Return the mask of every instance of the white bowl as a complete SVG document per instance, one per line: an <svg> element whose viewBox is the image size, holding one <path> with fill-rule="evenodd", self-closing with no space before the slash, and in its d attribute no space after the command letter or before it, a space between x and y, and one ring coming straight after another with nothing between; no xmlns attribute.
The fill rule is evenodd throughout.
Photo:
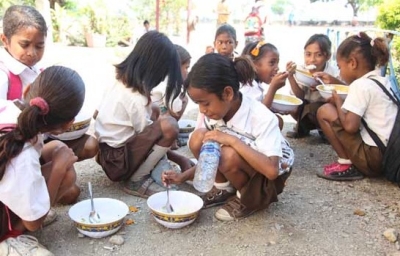
<svg viewBox="0 0 400 256"><path fill-rule="evenodd" d="M75 120L71 127L65 132L59 135L49 134L49 138L50 137L54 139L65 140L72 140L80 138L82 136L88 131L92 117L93 113L88 112L90 111L84 110L82 109L75 118Z"/></svg>
<svg viewBox="0 0 400 256"><path fill-rule="evenodd" d="M182 119L178 121L179 128L179 132L182 133L189 133L193 131L195 129L196 125L196 121L188 119Z"/></svg>
<svg viewBox="0 0 400 256"><path fill-rule="evenodd" d="M155 220L162 225L168 228L175 229L181 228L190 224L194 222L197 217L200 210L203 206L203 200L198 196L192 193L183 191L169 191L170 198L170 202L174 209L174 212L168 214L163 208L166 203L167 197L166 190L152 195L147 199L147 204L151 211Z"/></svg>
<svg viewBox="0 0 400 256"><path fill-rule="evenodd" d="M295 76L296 81L300 83L305 86L311 86L319 84L317 83L319 82L315 80L311 73L307 70L296 69Z"/></svg>
<svg viewBox="0 0 400 256"><path fill-rule="evenodd" d="M128 214L129 210L128 206L123 202L115 199L109 198L93 198L96 212L99 214L101 222L97 223L89 223L89 214L91 211L91 204L90 199L85 200L77 203L70 208L68 213L70 217L73 221L78 231L86 236L94 238L100 238L108 236L113 234L117 232L122 226L124 221L124 217Z"/></svg>
<svg viewBox="0 0 400 256"><path fill-rule="evenodd" d="M336 90L337 94L344 100L347 96L349 88L349 86L338 84L326 84L325 86L323 85L319 85L316 87L320 94L323 98L328 99L332 97L332 90Z"/></svg>
<svg viewBox="0 0 400 256"><path fill-rule="evenodd" d="M275 94L271 107L271 108L280 112L292 112L296 110L298 106L302 104L303 102L302 100L294 96L281 94Z"/></svg>

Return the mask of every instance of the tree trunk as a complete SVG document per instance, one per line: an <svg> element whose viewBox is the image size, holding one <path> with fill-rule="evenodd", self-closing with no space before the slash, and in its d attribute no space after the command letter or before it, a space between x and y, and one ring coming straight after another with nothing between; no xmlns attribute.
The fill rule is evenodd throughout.
<svg viewBox="0 0 400 256"><path fill-rule="evenodd" d="M35 6L37 10L41 13L45 20L48 28L47 35L47 42L51 43L53 42L52 23L51 17L50 4L49 0L35 0Z"/></svg>

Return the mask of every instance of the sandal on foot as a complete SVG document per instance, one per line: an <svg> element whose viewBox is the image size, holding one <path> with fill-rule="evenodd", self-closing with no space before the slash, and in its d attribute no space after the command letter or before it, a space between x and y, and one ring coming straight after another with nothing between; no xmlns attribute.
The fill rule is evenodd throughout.
<svg viewBox="0 0 400 256"><path fill-rule="evenodd" d="M324 169L317 172L317 176L328 180L341 181L346 181L359 180L364 178L364 175L358 171L354 165L350 164L343 164L335 163L324 167Z"/></svg>
<svg viewBox="0 0 400 256"><path fill-rule="evenodd" d="M51 207L43 222L43 227L47 226L51 224L56 221L58 215L56 211L52 208Z"/></svg>
<svg viewBox="0 0 400 256"><path fill-rule="evenodd" d="M247 217L257 211L257 209L251 210L242 204L240 199L236 195L234 198L230 200L221 208L215 213L215 217L219 220L224 221L231 221L236 220Z"/></svg>
<svg viewBox="0 0 400 256"><path fill-rule="evenodd" d="M203 199L204 205L203 203L203 208L207 208L215 206L224 204L227 200L237 194L234 192L229 192L226 190L217 189L216 187L213 187L211 190L201 197Z"/></svg>
<svg viewBox="0 0 400 256"><path fill-rule="evenodd" d="M160 192L166 190L162 187L156 184L154 180L148 175L143 178L139 181L134 182L129 180L123 182L123 191L131 195L146 198L158 192Z"/></svg>

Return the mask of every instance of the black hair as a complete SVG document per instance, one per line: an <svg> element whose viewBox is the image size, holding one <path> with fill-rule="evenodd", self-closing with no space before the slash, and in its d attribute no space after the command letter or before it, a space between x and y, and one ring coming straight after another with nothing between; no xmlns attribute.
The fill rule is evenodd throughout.
<svg viewBox="0 0 400 256"><path fill-rule="evenodd" d="M186 90L190 87L206 90L207 92L216 94L221 99L225 87L228 86L232 87L235 94L237 97L241 83L245 84L251 82L255 76L255 67L251 60L246 56L237 57L233 61L226 57L216 53L210 53L201 57L193 66L184 85Z"/></svg>
<svg viewBox="0 0 400 256"><path fill-rule="evenodd" d="M190 53L183 47L179 45L175 44L175 47L178 53L180 60L181 65L182 65L188 62L189 60L190 62L191 57Z"/></svg>
<svg viewBox="0 0 400 256"><path fill-rule="evenodd" d="M305 44L304 49L305 50L307 46L311 45L312 44L317 43L321 51L326 57L330 58L331 56L331 50L332 44L328 36L324 34L314 34L309 38Z"/></svg>
<svg viewBox="0 0 400 256"><path fill-rule="evenodd" d="M261 41L257 41L253 42L247 43L242 52L242 55L248 55L254 61L256 61L260 59L267 53L271 51L279 52L278 51L278 50L273 44L269 43L262 44L259 48L259 52L257 55L253 55L251 52L253 49L257 47L260 42Z"/></svg>
<svg viewBox="0 0 400 256"><path fill-rule="evenodd" d="M143 25L149 24L149 21L147 20L146 19L143 23Z"/></svg>
<svg viewBox="0 0 400 256"><path fill-rule="evenodd" d="M47 26L45 21L43 17L35 8L31 6L19 5L14 5L9 7L6 11L4 15L3 22L3 32L6 38L10 40L12 36L16 34L20 30L29 27L33 27L40 31L45 36L47 36Z"/></svg>
<svg viewBox="0 0 400 256"><path fill-rule="evenodd" d="M18 118L16 127L10 131L9 128L3 128L0 132L5 135L0 136L0 179L2 178L7 166L13 158L17 156L22 150L25 143L36 138L39 133L67 123L74 119L80 110L83 104L85 96L85 86L83 81L77 72L69 68L60 66L51 66L44 70L35 80L31 85L25 97L23 109ZM44 114L38 106L29 104L30 100L41 97L48 104L48 112Z"/></svg>
<svg viewBox="0 0 400 256"><path fill-rule="evenodd" d="M347 59L354 53L356 57L360 56L363 60L363 61L369 65L369 70L371 71L375 69L377 65L382 66L387 65L389 58L389 50L386 42L384 38L378 37L372 40L365 32L361 32L357 35L353 35L345 39L340 45L337 50L337 56Z"/></svg>
<svg viewBox="0 0 400 256"><path fill-rule="evenodd" d="M116 79L122 82L126 87L130 88L134 91L136 91L150 99L150 94L153 88L157 86L161 82L168 76L168 80L165 94L167 106L180 94L182 86L182 82L181 67L177 50L172 42L163 34L157 31L149 31L140 38L132 51L125 60L115 66L116 68Z"/></svg>
<svg viewBox="0 0 400 256"><path fill-rule="evenodd" d="M236 44L237 38L236 31L234 27L228 24L221 24L223 25L219 26L216 32L215 37L215 41L219 35L226 33L231 37L234 39L234 40Z"/></svg>

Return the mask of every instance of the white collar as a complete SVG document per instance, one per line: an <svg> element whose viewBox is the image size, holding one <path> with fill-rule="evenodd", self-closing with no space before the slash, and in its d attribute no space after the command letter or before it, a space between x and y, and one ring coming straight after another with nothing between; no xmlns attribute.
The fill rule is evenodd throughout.
<svg viewBox="0 0 400 256"><path fill-rule="evenodd" d="M13 57L3 48L0 51L0 59L8 69L10 72L16 75L20 75L21 73L27 69L31 69L35 72L38 73L38 69L36 66L36 65L30 68L17 60Z"/></svg>

